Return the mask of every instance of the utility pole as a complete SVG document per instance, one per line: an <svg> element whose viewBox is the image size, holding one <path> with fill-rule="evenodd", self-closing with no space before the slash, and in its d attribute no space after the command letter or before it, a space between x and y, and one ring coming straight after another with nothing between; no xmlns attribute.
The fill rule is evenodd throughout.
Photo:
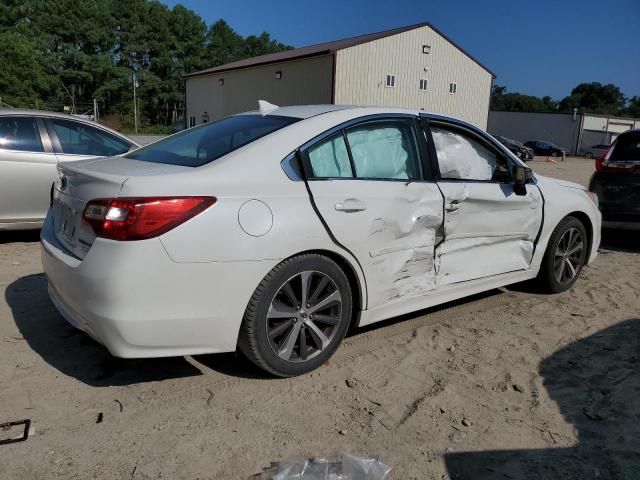
<svg viewBox="0 0 640 480"><path fill-rule="evenodd" d="M135 72L133 74L133 89L134 111L134 126L135 132L137 135L138 131L138 124L137 105L136 90L137 86L137 82Z"/></svg>
<svg viewBox="0 0 640 480"><path fill-rule="evenodd" d="M94 117L94 121L96 121L97 122L99 117L98 116L98 109L97 102L96 98L93 98L93 105Z"/></svg>

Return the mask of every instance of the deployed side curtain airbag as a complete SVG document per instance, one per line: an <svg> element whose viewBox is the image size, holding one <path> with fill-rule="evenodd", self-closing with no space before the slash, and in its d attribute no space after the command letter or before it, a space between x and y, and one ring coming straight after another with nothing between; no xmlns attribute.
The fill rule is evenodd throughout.
<svg viewBox="0 0 640 480"><path fill-rule="evenodd" d="M496 166L496 156L477 142L472 142L464 136L454 132L432 127L431 131L437 152L440 174L443 179L488 180L492 179Z"/></svg>
<svg viewBox="0 0 640 480"><path fill-rule="evenodd" d="M348 154L343 136L339 135L310 148L308 154L314 176L318 178L352 177L352 174Z"/></svg>
<svg viewBox="0 0 640 480"><path fill-rule="evenodd" d="M395 127L386 127L384 128L372 128L350 131L347 135L353 158L356 174L359 178L375 178L408 179L407 164L409 155L403 141L403 134L401 128Z"/></svg>

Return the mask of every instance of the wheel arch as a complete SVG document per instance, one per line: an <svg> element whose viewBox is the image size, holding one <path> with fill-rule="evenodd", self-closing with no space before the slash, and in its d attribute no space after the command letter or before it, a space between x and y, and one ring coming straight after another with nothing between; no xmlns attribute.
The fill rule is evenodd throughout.
<svg viewBox="0 0 640 480"><path fill-rule="evenodd" d="M558 224L563 220L568 217L573 217L578 219L584 225L588 238L586 255L585 262L588 263L588 259L591 257L591 253L593 242L594 228L592 222L590 218L585 212L579 211L573 211L562 218Z"/></svg>
<svg viewBox="0 0 640 480"><path fill-rule="evenodd" d="M353 308L351 322L352 327L357 326L359 322L361 312L365 307L366 289L366 285L363 285L357 272L356 268L346 257L335 251L322 249L313 249L311 250L301 251L287 258L292 258L300 255L309 254L315 254L324 256L334 261L343 271L347 277L353 294L353 305L358 308Z"/></svg>

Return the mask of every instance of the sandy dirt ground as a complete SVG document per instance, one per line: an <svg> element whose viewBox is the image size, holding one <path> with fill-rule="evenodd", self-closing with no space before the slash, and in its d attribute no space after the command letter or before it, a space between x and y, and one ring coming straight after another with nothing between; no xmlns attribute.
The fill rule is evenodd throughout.
<svg viewBox="0 0 640 480"><path fill-rule="evenodd" d="M353 332L327 365L309 375L291 379L270 379L236 354L138 361L115 359L91 339L67 326L48 298L40 262L37 234L2 234L0 246L0 422L30 418L32 431L25 442L0 445L0 479L247 479L259 473L272 462L293 456L315 456L349 452L378 455L392 467L391 479L498 478L561 478L640 479L640 364L640 238L637 234L606 232L600 254L571 291L557 295L542 294L529 285L513 286ZM570 158L554 164L537 159L530 163L535 172L587 184L594 162ZM16 434L0 430L0 439Z"/></svg>

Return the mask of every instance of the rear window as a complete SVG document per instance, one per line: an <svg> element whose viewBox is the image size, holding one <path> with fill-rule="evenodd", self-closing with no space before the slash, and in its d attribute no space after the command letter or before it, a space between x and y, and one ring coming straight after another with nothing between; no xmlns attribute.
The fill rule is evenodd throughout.
<svg viewBox="0 0 640 480"><path fill-rule="evenodd" d="M615 144L615 147L609 160L614 162L627 161L640 161L640 131L624 134L619 136Z"/></svg>
<svg viewBox="0 0 640 480"><path fill-rule="evenodd" d="M219 158L260 138L300 120L296 118L277 116L245 115L237 115L190 129L125 155L128 158L150 162L192 167L197 167L210 163Z"/></svg>

